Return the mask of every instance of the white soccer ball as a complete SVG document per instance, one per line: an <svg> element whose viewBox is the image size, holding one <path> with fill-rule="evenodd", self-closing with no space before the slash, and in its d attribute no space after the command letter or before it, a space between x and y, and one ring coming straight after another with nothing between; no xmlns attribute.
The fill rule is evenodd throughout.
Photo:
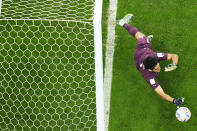
<svg viewBox="0 0 197 131"><path fill-rule="evenodd" d="M191 115L191 114L190 110L186 107L181 107L177 109L176 114L175 114L177 119L182 122L186 122L190 119Z"/></svg>

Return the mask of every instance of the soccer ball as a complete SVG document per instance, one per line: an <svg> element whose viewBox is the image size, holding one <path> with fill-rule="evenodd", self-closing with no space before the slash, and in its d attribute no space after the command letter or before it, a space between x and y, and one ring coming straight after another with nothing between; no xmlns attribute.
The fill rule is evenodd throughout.
<svg viewBox="0 0 197 131"><path fill-rule="evenodd" d="M190 119L191 115L191 114L190 110L186 107L181 107L177 109L176 114L175 114L177 119L182 122L186 122Z"/></svg>

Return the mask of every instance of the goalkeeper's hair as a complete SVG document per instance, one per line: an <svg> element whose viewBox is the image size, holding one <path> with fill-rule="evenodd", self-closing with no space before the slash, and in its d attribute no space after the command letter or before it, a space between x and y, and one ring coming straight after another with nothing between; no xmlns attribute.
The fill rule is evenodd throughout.
<svg viewBox="0 0 197 131"><path fill-rule="evenodd" d="M144 59L143 64L145 67L145 69L148 69L153 70L156 65L157 65L158 61L156 58L149 56L148 57Z"/></svg>

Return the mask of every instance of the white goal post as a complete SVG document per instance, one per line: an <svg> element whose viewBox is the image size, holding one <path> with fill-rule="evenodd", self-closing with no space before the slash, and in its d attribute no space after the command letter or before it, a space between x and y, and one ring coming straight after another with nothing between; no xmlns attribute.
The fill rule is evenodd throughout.
<svg viewBox="0 0 197 131"><path fill-rule="evenodd" d="M95 64L96 82L96 103L97 127L97 131L104 131L104 100L103 83L103 69L102 58L103 60L102 53L102 38L101 27L102 9L102 0L95 0L94 15L94 35L95 53Z"/></svg>

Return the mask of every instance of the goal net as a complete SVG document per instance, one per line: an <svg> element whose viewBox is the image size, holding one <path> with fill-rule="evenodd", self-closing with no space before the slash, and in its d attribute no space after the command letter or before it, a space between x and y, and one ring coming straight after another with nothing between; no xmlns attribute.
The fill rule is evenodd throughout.
<svg viewBox="0 0 197 131"><path fill-rule="evenodd" d="M93 131L99 129L98 125L102 126L103 117L98 118L98 114L102 114L103 107L102 103L102 83L98 84L96 81L102 80L102 68L100 71L101 75L97 75L97 63L102 65L102 61L97 60L96 56L103 55L96 54L95 39L95 29L94 24L95 0L3 0L1 5L0 26L0 130L4 131L11 130L15 130L19 131L23 130L40 131L44 130L48 131L52 130L57 131ZM100 113L97 104L98 99L100 99ZM98 88L101 94L95 94ZM101 121L99 125L97 121Z"/></svg>

